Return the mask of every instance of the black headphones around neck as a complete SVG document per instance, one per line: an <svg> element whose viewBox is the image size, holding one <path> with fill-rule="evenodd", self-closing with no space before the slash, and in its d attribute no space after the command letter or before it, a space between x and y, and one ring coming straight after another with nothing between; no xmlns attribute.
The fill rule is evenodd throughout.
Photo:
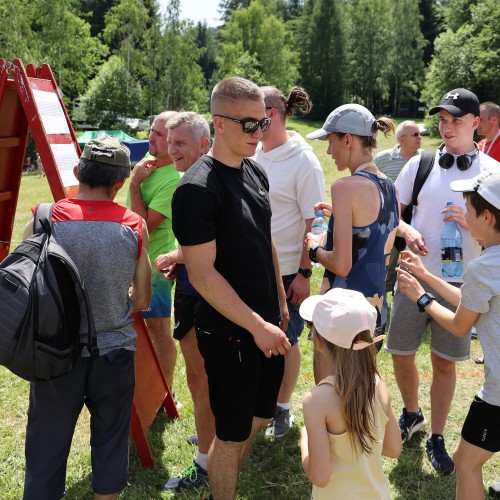
<svg viewBox="0 0 500 500"><path fill-rule="evenodd" d="M465 171L470 168L474 160L477 156L479 152L477 144L474 142L475 151L471 154L466 154L460 155L456 157L452 154L447 152L443 152L444 144L443 142L439 147L439 164L442 168L447 169L451 168L454 164L456 159L457 168L461 171Z"/></svg>

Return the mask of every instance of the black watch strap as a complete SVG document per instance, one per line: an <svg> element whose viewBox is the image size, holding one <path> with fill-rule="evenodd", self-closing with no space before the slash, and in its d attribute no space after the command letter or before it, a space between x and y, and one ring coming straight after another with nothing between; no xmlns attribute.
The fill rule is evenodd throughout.
<svg viewBox="0 0 500 500"><path fill-rule="evenodd" d="M317 258L316 260L316 255L319 248L323 249L325 248L319 245L317 245L309 249L309 259L314 263L318 263Z"/></svg>
<svg viewBox="0 0 500 500"><path fill-rule="evenodd" d="M305 278L310 278L312 275L312 270L310 269L303 268L299 268L298 270L298 274L300 274Z"/></svg>
<svg viewBox="0 0 500 500"><path fill-rule="evenodd" d="M427 292L422 295L417 301L417 305L420 312L425 312L425 309L435 298L432 294Z"/></svg>

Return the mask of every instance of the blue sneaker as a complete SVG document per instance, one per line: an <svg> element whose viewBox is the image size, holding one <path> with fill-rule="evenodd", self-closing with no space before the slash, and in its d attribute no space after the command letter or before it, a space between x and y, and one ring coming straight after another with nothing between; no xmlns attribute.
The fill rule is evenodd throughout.
<svg viewBox="0 0 500 500"><path fill-rule="evenodd" d="M171 478L163 484L162 488L166 490L178 492L185 489L201 486L208 482L208 473L193 460L193 463L182 471L181 472L178 477Z"/></svg>
<svg viewBox="0 0 500 500"><path fill-rule="evenodd" d="M417 412L408 412L404 407L398 423L400 428L402 441L404 443L408 441L414 434L425 426L427 422L425 418L422 413L420 406Z"/></svg>
<svg viewBox="0 0 500 500"><path fill-rule="evenodd" d="M437 473L444 475L449 475L453 473L455 469L454 463L452 459L446 451L444 439L442 435L436 434L432 434L426 443L426 451L433 467Z"/></svg>

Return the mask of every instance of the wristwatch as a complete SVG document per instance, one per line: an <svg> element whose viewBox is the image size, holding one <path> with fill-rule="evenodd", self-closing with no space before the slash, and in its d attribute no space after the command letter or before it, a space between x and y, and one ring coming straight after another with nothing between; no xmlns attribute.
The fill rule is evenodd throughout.
<svg viewBox="0 0 500 500"><path fill-rule="evenodd" d="M312 270L303 268L299 268L298 271L299 275L300 274L305 278L310 278L312 275Z"/></svg>
<svg viewBox="0 0 500 500"><path fill-rule="evenodd" d="M436 298L430 293L424 293L417 301L417 305L420 312L425 312L425 308Z"/></svg>
<svg viewBox="0 0 500 500"><path fill-rule="evenodd" d="M316 256L318 249L320 248L324 250L324 247L319 245L315 245L315 246L310 248L309 251L309 259L314 263L318 263Z"/></svg>

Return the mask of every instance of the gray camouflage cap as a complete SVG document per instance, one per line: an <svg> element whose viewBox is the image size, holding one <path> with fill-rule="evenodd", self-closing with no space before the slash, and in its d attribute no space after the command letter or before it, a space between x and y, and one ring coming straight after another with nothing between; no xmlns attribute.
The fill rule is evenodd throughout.
<svg viewBox="0 0 500 500"><path fill-rule="evenodd" d="M84 158L102 163L113 166L130 168L130 150L122 142L115 138L105 134L101 134L96 138L86 143L81 158Z"/></svg>

